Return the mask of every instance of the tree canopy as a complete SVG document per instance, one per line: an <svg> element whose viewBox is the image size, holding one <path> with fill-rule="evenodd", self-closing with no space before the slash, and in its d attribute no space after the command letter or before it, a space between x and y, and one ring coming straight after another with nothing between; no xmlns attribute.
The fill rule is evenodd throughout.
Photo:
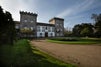
<svg viewBox="0 0 101 67"><path fill-rule="evenodd" d="M93 36L92 32L93 34L93 25L89 23L81 23L83 24L78 24L74 26L73 31L74 36Z"/></svg>
<svg viewBox="0 0 101 67"><path fill-rule="evenodd" d="M90 18L94 19L95 23L94 24L88 23L84 23L75 25L73 29L73 35L76 36L83 36L96 37L101 37L101 14L96 15L98 14L92 14L92 17Z"/></svg>
<svg viewBox="0 0 101 67"><path fill-rule="evenodd" d="M92 14L92 19L96 20L95 21L94 28L95 28L95 32L94 33L96 37L101 37L101 14L97 15L98 14Z"/></svg>
<svg viewBox="0 0 101 67"><path fill-rule="evenodd" d="M5 11L5 13L0 5L0 44L13 44L13 41L15 37L15 24L12 18L12 15L9 13L11 12Z"/></svg>

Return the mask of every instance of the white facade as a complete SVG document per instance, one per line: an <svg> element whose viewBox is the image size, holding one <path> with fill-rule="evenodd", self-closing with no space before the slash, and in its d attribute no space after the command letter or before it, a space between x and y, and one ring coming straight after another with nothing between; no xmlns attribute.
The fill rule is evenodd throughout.
<svg viewBox="0 0 101 67"><path fill-rule="evenodd" d="M54 31L55 27L51 26L42 26L38 25L37 28L37 37L54 37L55 35L55 29Z"/></svg>

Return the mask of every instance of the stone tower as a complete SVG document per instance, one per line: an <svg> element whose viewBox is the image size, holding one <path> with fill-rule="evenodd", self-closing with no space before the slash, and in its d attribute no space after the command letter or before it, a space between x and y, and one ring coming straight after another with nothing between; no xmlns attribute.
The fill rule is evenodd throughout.
<svg viewBox="0 0 101 67"><path fill-rule="evenodd" d="M36 31L37 26L36 28L37 22L37 14L36 13L32 13L28 12L20 11L20 31L21 31L23 35L20 36L27 37L35 37L36 35L36 33L37 29ZM27 31L22 32L22 30L27 30ZM28 29L29 31L30 29L29 33L28 34Z"/></svg>
<svg viewBox="0 0 101 67"><path fill-rule="evenodd" d="M56 17L55 17L50 20L49 21L50 24L54 24L55 26L55 36L59 37L60 35L60 37L63 36L64 36L64 19Z"/></svg>

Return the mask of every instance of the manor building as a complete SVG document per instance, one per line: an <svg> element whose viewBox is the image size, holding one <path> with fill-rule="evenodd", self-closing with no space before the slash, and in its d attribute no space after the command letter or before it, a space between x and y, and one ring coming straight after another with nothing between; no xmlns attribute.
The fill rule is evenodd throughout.
<svg viewBox="0 0 101 67"><path fill-rule="evenodd" d="M64 36L64 19L62 18L55 17L49 20L49 23L45 23L37 22L37 16L39 16L35 13L32 13L28 12L20 11L20 22L16 21L16 29L19 30L20 33L19 33L21 37L59 37Z"/></svg>

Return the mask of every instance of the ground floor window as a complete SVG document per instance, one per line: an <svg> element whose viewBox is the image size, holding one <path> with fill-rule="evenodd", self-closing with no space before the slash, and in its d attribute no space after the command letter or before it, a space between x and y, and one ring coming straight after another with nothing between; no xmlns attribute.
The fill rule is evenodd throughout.
<svg viewBox="0 0 101 67"><path fill-rule="evenodd" d="M40 36L42 36L42 33L40 33Z"/></svg>
<svg viewBox="0 0 101 67"><path fill-rule="evenodd" d="M53 33L49 34L52 36L53 36Z"/></svg>

